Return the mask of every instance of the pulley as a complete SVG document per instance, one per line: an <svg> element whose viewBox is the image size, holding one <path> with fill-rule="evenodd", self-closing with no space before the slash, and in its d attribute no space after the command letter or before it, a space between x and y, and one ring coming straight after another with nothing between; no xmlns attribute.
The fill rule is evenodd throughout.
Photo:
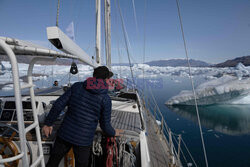
<svg viewBox="0 0 250 167"><path fill-rule="evenodd" d="M74 62L72 62L70 70L70 73L74 75L78 73L78 69L76 63Z"/></svg>

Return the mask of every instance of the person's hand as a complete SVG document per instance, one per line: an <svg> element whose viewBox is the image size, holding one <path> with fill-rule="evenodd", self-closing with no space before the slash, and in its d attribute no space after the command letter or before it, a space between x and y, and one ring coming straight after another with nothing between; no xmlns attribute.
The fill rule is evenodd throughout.
<svg viewBox="0 0 250 167"><path fill-rule="evenodd" d="M46 137L49 137L49 134L50 136L53 130L53 127L51 126L49 126L45 125L42 130L43 130L44 133Z"/></svg>
<svg viewBox="0 0 250 167"><path fill-rule="evenodd" d="M124 132L124 130L120 129L115 129L115 136L122 136Z"/></svg>

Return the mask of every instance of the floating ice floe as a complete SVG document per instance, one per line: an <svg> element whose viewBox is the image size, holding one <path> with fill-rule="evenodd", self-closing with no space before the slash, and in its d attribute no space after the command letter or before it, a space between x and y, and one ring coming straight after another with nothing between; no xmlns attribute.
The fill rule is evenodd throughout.
<svg viewBox="0 0 250 167"><path fill-rule="evenodd" d="M189 71L187 67L161 67L151 66L144 64L134 64L132 68L133 69L134 77L138 79L145 78L149 79L152 78L152 80L147 80L150 82L155 82L154 79L160 77L169 76L173 78L173 82L178 83L181 81L179 77L189 77ZM240 80L250 75L250 67L245 67L243 64L239 63L236 67L224 68L200 67L192 67L191 70L192 76L201 76L208 81L212 81L226 74L229 74ZM70 66L62 65L35 65L33 71L34 74L40 74L43 76L35 76L33 80L47 80L51 75L54 78L61 78L69 74ZM113 66L112 70L118 77L123 79L126 78L131 78L130 66ZM10 72L11 67L10 63L4 60L2 63L6 69L2 75L0 75L0 84L8 84L12 79L11 70ZM79 73L78 77L81 80L92 75L93 68L87 65L78 64L78 69ZM19 63L19 73L20 77L27 75L28 64ZM248 99L246 98L243 100L247 103Z"/></svg>
<svg viewBox="0 0 250 167"><path fill-rule="evenodd" d="M157 76L162 75L169 76L188 77L189 75L189 69L186 67L163 67L151 66L144 64L134 64L132 68L134 73L134 76L140 78L144 77L148 78ZM201 67L193 67L191 68L191 72L192 76L197 76L201 75L205 77L209 80L213 78L219 77L223 75L224 74L229 74L237 76L242 77L249 75L249 73L250 69L242 64L240 64L236 66L238 67L227 68L223 68ZM70 66L62 65L35 65L34 68L33 72L45 75L61 75L68 74L69 72ZM123 73L122 74L123 77L131 77L130 67L128 66L113 66L112 71L117 74ZM93 68L87 65L78 64L78 70L81 75L88 75L92 74L93 70ZM28 64L19 63L19 68L20 76L26 75L27 74ZM11 69L11 66L9 62L5 61L2 62L6 69ZM144 74L143 76L143 72L144 70Z"/></svg>
<svg viewBox="0 0 250 167"><path fill-rule="evenodd" d="M250 104L250 80L249 78L240 80L236 77L234 76L225 75L220 78L209 81L202 84L198 86L195 90L198 105L203 105L218 104L222 103L237 104ZM169 99L166 103L168 105L195 105L193 91L187 90L183 90L185 91L182 91L177 95Z"/></svg>
<svg viewBox="0 0 250 167"><path fill-rule="evenodd" d="M6 68L2 63L1 61L0 64L0 71L5 71L6 69Z"/></svg>
<svg viewBox="0 0 250 167"><path fill-rule="evenodd" d="M12 81L11 76L11 74L9 73L5 73L2 75L0 75L0 84L4 84Z"/></svg>
<svg viewBox="0 0 250 167"><path fill-rule="evenodd" d="M220 138L220 136L216 134L213 135L217 138Z"/></svg>
<svg viewBox="0 0 250 167"><path fill-rule="evenodd" d="M43 75L39 76L32 77L33 81L42 80L47 80L47 76L41 76Z"/></svg>
<svg viewBox="0 0 250 167"><path fill-rule="evenodd" d="M13 90L13 84L8 84L10 85L6 85L1 89L7 91L9 90Z"/></svg>
<svg viewBox="0 0 250 167"><path fill-rule="evenodd" d="M7 84L2 87L2 90L9 91L9 90L13 90L14 88L14 84L10 83L12 84ZM20 78L20 86L23 86L25 84Z"/></svg>
<svg viewBox="0 0 250 167"><path fill-rule="evenodd" d="M161 121L157 120L156 121L157 125L160 126L161 126Z"/></svg>

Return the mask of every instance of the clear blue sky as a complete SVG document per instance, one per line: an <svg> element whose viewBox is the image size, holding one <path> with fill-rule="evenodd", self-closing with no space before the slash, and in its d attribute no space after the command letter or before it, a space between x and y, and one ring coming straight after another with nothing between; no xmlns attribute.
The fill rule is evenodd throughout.
<svg viewBox="0 0 250 167"><path fill-rule="evenodd" d="M188 51L191 58L202 60L212 63L220 62L229 59L241 56L250 55L250 0L209 0L205 1L195 0L180 0L184 29L187 41ZM48 47L49 45L46 38L46 26L55 26L56 16L57 0L0 0L0 36L7 36L35 42ZM147 0L146 15L146 61L176 58L185 58L175 0ZM59 27L64 31L70 22L74 20L76 41L89 55L94 55L95 35L95 0L61 0L61 4L59 20ZM144 4L145 0L135 0L137 18L138 22L138 31L136 31L132 5L132 0L120 0L122 11L125 18L125 22L131 44L132 62L142 62L143 47L144 15ZM114 0L111 0L112 4L112 61L115 62L127 62L127 58L122 34L120 18ZM118 43L121 50L121 57L119 60L118 51Z"/></svg>

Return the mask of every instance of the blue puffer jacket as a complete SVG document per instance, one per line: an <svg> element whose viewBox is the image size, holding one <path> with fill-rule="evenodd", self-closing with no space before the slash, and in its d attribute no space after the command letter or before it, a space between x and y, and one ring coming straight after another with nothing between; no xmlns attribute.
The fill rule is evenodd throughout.
<svg viewBox="0 0 250 167"><path fill-rule="evenodd" d="M115 136L115 131L111 125L111 100L108 94L107 95L108 89L87 89L87 81L83 82L78 82L74 84L60 97L56 100L45 121L45 125L52 126L55 121L63 109L68 105L68 111L67 111L62 124L58 132L59 137L70 143L81 146L88 146L92 145L93 139L99 120L100 126L105 133L109 136Z"/></svg>

